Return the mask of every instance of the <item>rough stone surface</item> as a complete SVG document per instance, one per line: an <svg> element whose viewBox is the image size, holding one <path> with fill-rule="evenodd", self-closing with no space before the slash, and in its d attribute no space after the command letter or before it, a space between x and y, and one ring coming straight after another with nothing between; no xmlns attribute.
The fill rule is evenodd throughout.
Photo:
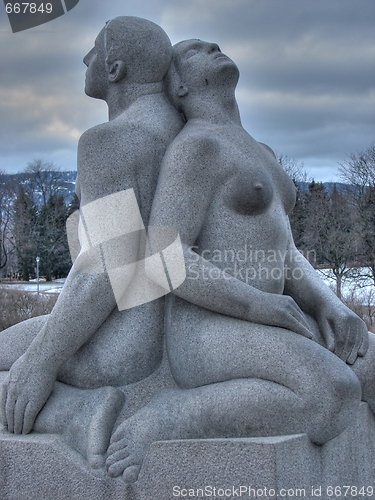
<svg viewBox="0 0 375 500"><path fill-rule="evenodd" d="M375 487L375 420L367 405L362 402L359 417L354 425L344 431L341 435L321 446L313 445L305 434L264 438L196 440L184 440L153 443L144 461L138 482L127 488L121 479L109 479L103 470L93 471L82 458L68 447L58 436L32 434L28 436L15 436L0 430L0 500L170 500L189 496L182 489L195 490L195 498L200 494L197 489L208 487L206 497L213 496L213 488L239 491L240 485L248 489L242 493L243 498L249 498L249 488L275 490L276 496L257 495L267 499L296 498L296 489L305 489L305 498L313 498L311 491L321 487L321 499L328 499L327 486L338 486ZM236 492L230 495L226 494L225 498L237 499ZM294 496L281 490L294 490ZM375 494L363 497L375 499Z"/></svg>

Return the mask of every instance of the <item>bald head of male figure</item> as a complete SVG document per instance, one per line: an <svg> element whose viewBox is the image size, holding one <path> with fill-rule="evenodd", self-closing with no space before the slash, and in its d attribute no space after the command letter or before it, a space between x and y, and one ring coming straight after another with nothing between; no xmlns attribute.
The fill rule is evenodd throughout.
<svg viewBox="0 0 375 500"><path fill-rule="evenodd" d="M172 57L172 49L170 40L162 28L150 21L136 17L122 16L109 21L96 38L94 47L84 58L84 62L87 67L86 76L85 91L88 96L105 100L108 104L111 113L111 107L123 108L140 95L162 91L162 82L168 70Z"/></svg>

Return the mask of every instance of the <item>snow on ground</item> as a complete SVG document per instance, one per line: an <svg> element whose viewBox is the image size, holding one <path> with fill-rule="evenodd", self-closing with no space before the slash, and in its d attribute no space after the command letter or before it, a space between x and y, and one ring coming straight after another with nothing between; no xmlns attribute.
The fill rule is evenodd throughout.
<svg viewBox="0 0 375 500"><path fill-rule="evenodd" d="M371 295L375 296L375 288L372 281L369 279L365 280L363 279L359 280L352 277L343 278L342 287L342 293L343 297L354 296L359 299L363 298L364 302L368 302L368 296ZM52 282L39 282L39 291L46 293L60 293L66 279L59 279ZM21 283L14 283L0 283L0 287L17 289L32 292L37 292L37 282ZM325 283L335 292L336 287L335 280L333 273L327 269L322 270L318 268L317 272ZM361 268L356 271L361 271Z"/></svg>
<svg viewBox="0 0 375 500"><path fill-rule="evenodd" d="M24 290L30 292L37 292L38 288L38 284L36 282L30 283L18 283L12 282L14 283L1 283L0 286L2 288L20 290ZM60 293L62 289L64 283L59 280L51 282L39 282L39 292L50 293Z"/></svg>

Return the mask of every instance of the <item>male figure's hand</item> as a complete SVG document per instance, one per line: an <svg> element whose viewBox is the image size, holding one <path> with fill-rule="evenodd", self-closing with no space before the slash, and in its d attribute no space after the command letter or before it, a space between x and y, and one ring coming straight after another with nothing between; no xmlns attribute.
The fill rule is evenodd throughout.
<svg viewBox="0 0 375 500"><path fill-rule="evenodd" d="M257 300L250 306L249 321L272 326L281 327L297 333L307 338L312 339L313 335L310 331L304 314L292 297L285 295L263 292L258 292Z"/></svg>
<svg viewBox="0 0 375 500"><path fill-rule="evenodd" d="M56 374L54 369L44 363L35 363L35 360L28 359L29 357L26 352L12 366L6 379L1 386L0 397L0 414L3 425L7 427L8 431L18 434L27 434L32 430L37 416L40 411L43 407L51 393L56 379Z"/></svg>

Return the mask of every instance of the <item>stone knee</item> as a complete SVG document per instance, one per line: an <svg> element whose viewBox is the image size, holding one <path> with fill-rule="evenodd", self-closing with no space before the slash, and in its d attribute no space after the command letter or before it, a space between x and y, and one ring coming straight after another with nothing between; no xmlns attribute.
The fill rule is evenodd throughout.
<svg viewBox="0 0 375 500"><path fill-rule="evenodd" d="M375 339L375 335L369 332L369 346L365 356L359 357L351 367L351 368L358 378L361 384L362 390L362 400L367 402L374 413L375 413Z"/></svg>
<svg viewBox="0 0 375 500"><path fill-rule="evenodd" d="M16 360L25 353L34 339L41 330L49 317L48 315L45 315L32 318L12 326L0 332L0 371L8 371Z"/></svg>
<svg viewBox="0 0 375 500"><path fill-rule="evenodd" d="M336 358L339 363L333 363L332 369L323 374L321 373L318 381L319 385L312 384L312 389L314 393L311 401L307 402L307 410L313 417L310 422L310 428L308 434L311 440L317 444L322 444L332 439L338 435L354 422L357 415L361 398L361 388L360 383L357 377L348 366Z"/></svg>

